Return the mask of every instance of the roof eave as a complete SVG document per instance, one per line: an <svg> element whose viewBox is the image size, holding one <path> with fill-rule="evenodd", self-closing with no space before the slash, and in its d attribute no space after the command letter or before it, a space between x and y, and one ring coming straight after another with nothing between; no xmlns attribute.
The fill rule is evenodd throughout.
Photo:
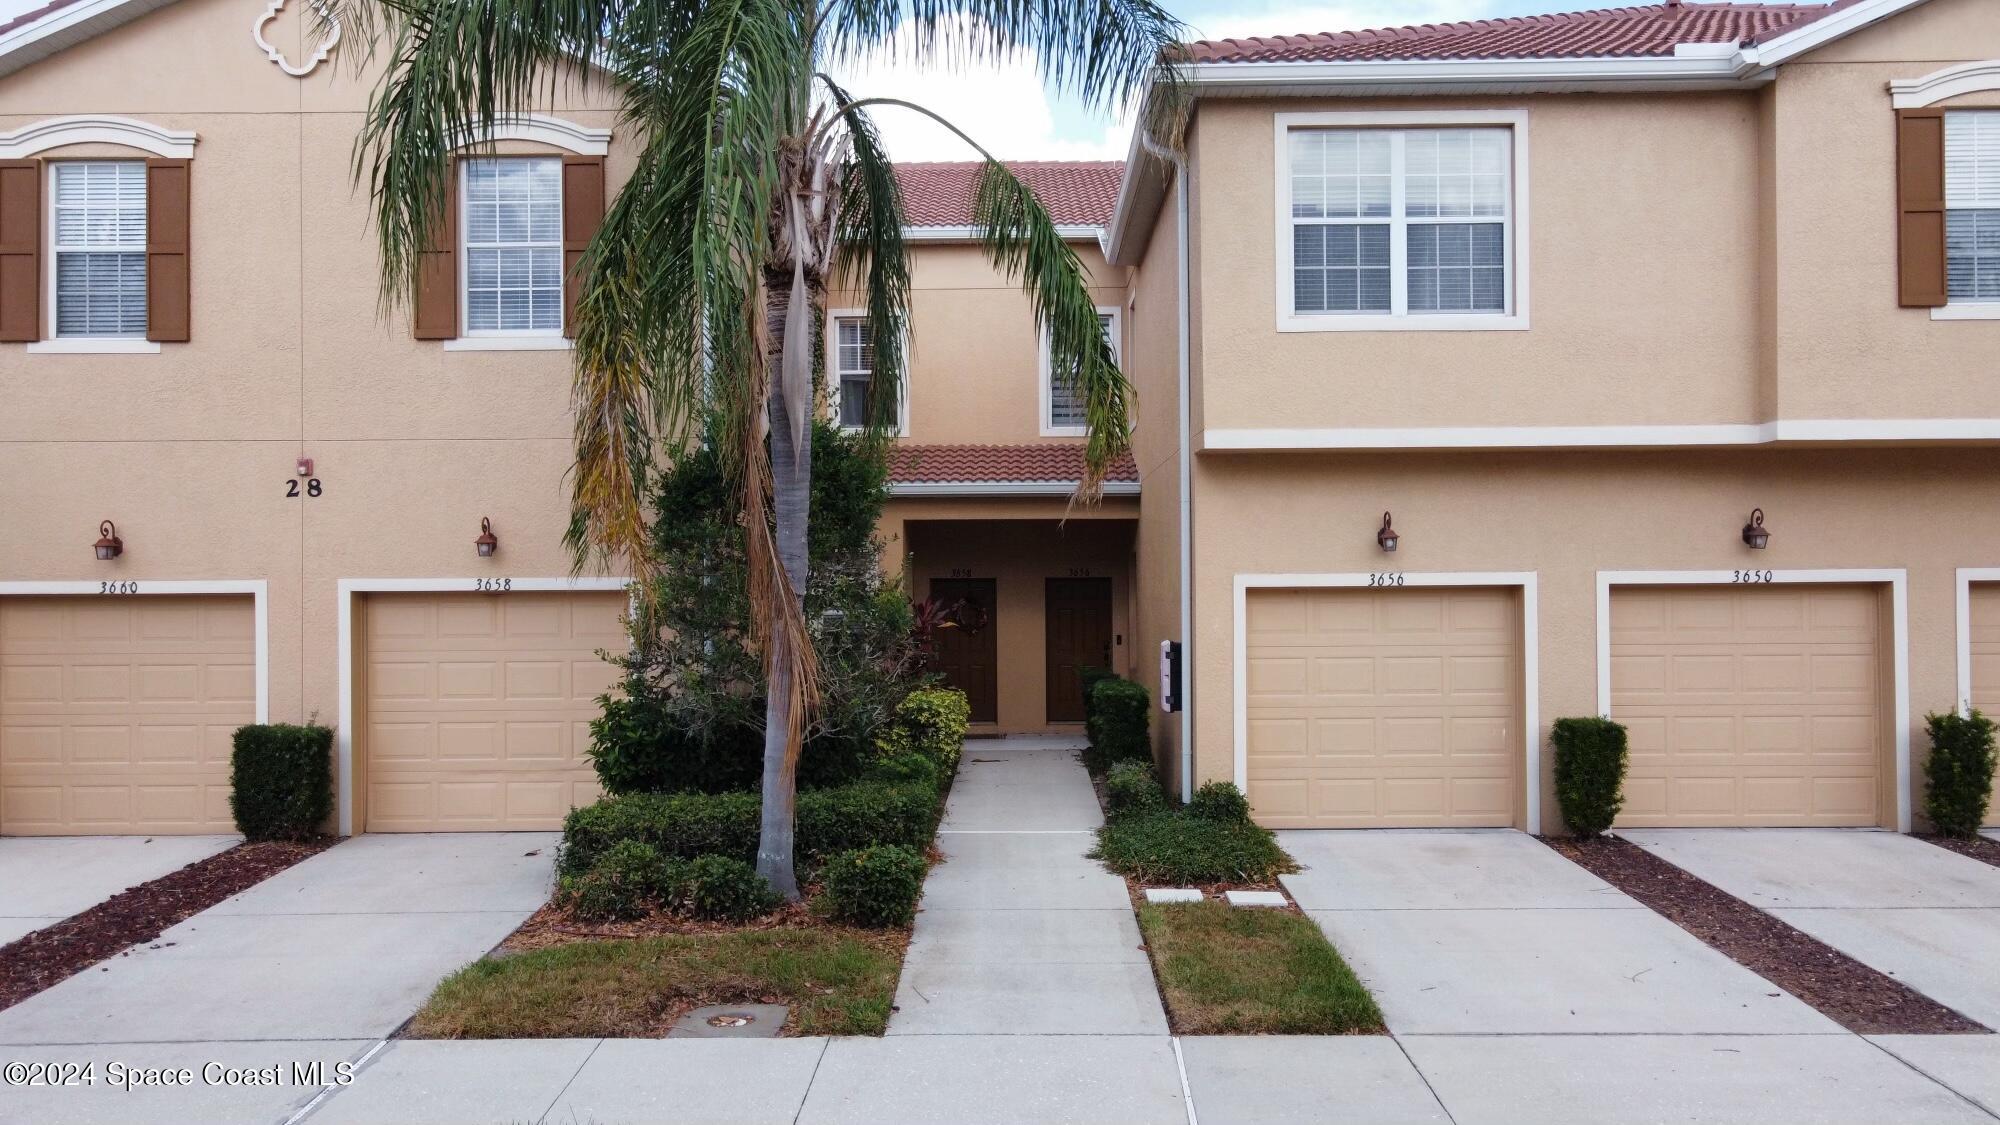
<svg viewBox="0 0 2000 1125"><path fill-rule="evenodd" d="M983 481L915 481L893 482L889 485L891 497L1008 496L1060 497L1074 494L1081 484L1076 480L987 480ZM1112 480L1103 483L1103 495L1127 497L1140 495L1140 481Z"/></svg>
<svg viewBox="0 0 2000 1125"><path fill-rule="evenodd" d="M0 76L15 72L78 43L131 21L173 2L169 0L82 0L77 3L48 14L0 35Z"/></svg>
<svg viewBox="0 0 2000 1125"><path fill-rule="evenodd" d="M959 243L980 241L983 228L972 225L908 225L903 228L903 237L906 242L928 243ZM1105 227L1094 224L1069 224L1057 223L1057 235L1067 241L1102 241Z"/></svg>

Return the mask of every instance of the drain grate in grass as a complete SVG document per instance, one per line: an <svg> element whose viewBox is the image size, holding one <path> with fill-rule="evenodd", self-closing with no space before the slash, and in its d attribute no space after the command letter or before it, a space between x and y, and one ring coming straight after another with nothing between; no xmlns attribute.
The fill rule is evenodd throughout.
<svg viewBox="0 0 2000 1125"><path fill-rule="evenodd" d="M574 942L483 959L444 979L406 1032L413 1038L661 1037L687 1011L709 1004L778 1003L792 1007L784 1035L881 1035L887 1025L900 968L902 932L877 933L818 926Z"/></svg>
<svg viewBox="0 0 2000 1125"><path fill-rule="evenodd" d="M1181 1034L1325 1034L1382 1033L1382 1015L1369 993L1312 920L1294 911L1236 909L1214 901L1190 904L1138 905L1138 916L1174 1032Z"/></svg>

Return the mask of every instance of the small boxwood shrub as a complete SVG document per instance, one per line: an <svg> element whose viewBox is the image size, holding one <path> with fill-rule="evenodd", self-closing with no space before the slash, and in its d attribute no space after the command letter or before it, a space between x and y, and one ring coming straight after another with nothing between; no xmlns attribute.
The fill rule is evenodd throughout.
<svg viewBox="0 0 2000 1125"><path fill-rule="evenodd" d="M714 793L755 788L761 775L762 733L749 727L726 727L697 738L677 726L657 699L641 695L636 697L608 696L600 698L601 714L590 722L591 742L587 752L603 789L612 795L693 791Z"/></svg>
<svg viewBox="0 0 2000 1125"><path fill-rule="evenodd" d="M1161 811L1167 807L1165 795L1149 764L1131 761L1112 764L1106 775L1104 789L1108 813L1112 818Z"/></svg>
<svg viewBox="0 0 2000 1125"><path fill-rule="evenodd" d="M688 914L697 919L734 922L747 920L770 912L779 905L781 898L768 882L748 862L725 856L704 854L687 863L680 903Z"/></svg>
<svg viewBox="0 0 2000 1125"><path fill-rule="evenodd" d="M883 845L843 852L830 857L822 871L823 889L819 906L834 920L874 928L907 926L913 923L926 869L925 859L917 849L901 845Z"/></svg>
<svg viewBox="0 0 2000 1125"><path fill-rule="evenodd" d="M1976 835L1986 819L1996 770L1995 723L1975 708L1966 715L1932 713L1926 716L1926 725L1932 748L1925 767L1928 784L1925 802L1925 813L1938 834L1968 839Z"/></svg>
<svg viewBox="0 0 2000 1125"><path fill-rule="evenodd" d="M1268 830L1252 823L1205 819L1180 811L1120 817L1099 830L1097 849L1091 854L1115 871L1149 884L1265 883L1297 867Z"/></svg>
<svg viewBox="0 0 2000 1125"><path fill-rule="evenodd" d="M1092 708L1088 722L1089 750L1085 763L1094 772L1102 773L1119 761L1152 761L1149 727L1151 703L1146 688L1123 678L1112 677L1099 680L1092 689Z"/></svg>
<svg viewBox="0 0 2000 1125"><path fill-rule="evenodd" d="M955 775L969 723L969 703L963 691L947 688L928 688L912 691L896 707L893 719L880 739L880 749L886 757L915 752L935 762L942 778L948 779Z"/></svg>
<svg viewBox="0 0 2000 1125"><path fill-rule="evenodd" d="M690 859L704 855L721 855L751 863L756 857L761 799L755 791L717 794L635 794L606 798L590 806L572 810L565 822L557 869L567 876L587 872L600 856L621 840L637 840L653 845L664 857ZM929 845L940 809L937 787L919 782L865 781L835 788L799 791L796 812L796 854L801 865L809 870L834 853L880 843L900 843L919 848Z"/></svg>
<svg viewBox="0 0 2000 1125"><path fill-rule="evenodd" d="M915 752L904 752L880 757L871 764L867 775L870 779L892 782L912 782L925 784L935 787L940 783L940 772L938 764L931 759Z"/></svg>
<svg viewBox="0 0 2000 1125"><path fill-rule="evenodd" d="M685 865L666 859L654 846L635 840L623 840L611 847L585 873L561 878L557 898L578 917L587 920L633 920L675 901L685 878Z"/></svg>
<svg viewBox="0 0 2000 1125"><path fill-rule="evenodd" d="M303 840L316 836L333 809L332 757L333 729L321 725L257 724L240 727L233 733L230 804L236 826L248 841Z"/></svg>
<svg viewBox="0 0 2000 1125"><path fill-rule="evenodd" d="M1586 838L1600 835L1611 827L1623 805L1622 785L1629 759L1627 729L1622 725L1604 717L1574 717L1557 719L1551 729L1556 793L1563 817L1572 832Z"/></svg>
<svg viewBox="0 0 2000 1125"><path fill-rule="evenodd" d="M1200 819L1230 823L1250 823L1250 809L1246 795L1232 783L1227 781L1211 781L1196 790L1186 809L1189 815Z"/></svg>
<svg viewBox="0 0 2000 1125"><path fill-rule="evenodd" d="M1095 685L1103 680L1119 678L1117 673L1108 668L1089 665L1085 665L1078 668L1078 674L1087 731L1090 717L1094 708L1094 700L1093 696Z"/></svg>

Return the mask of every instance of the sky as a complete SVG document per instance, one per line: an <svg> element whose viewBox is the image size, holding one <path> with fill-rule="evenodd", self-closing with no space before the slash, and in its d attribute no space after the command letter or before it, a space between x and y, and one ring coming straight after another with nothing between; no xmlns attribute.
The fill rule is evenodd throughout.
<svg viewBox="0 0 2000 1125"><path fill-rule="evenodd" d="M892 49L843 72L854 94L898 97L917 102L952 121L994 155L1006 159L1124 159L1130 138L1129 118L1051 96L1039 80L1029 59L968 71L916 68ZM1640 3L1647 0L1331 0L1321 3L1297 0L1163 0L1168 9L1190 26L1194 38L1222 38L1359 29ZM978 155L946 130L909 111L883 106L876 119L895 160L970 160ZM0 0L0 20L37 5L45 0Z"/></svg>

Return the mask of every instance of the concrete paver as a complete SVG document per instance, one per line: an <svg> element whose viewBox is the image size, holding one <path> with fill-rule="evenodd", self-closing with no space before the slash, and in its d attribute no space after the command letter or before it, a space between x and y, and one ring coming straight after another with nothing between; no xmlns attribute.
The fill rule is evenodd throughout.
<svg viewBox="0 0 2000 1125"><path fill-rule="evenodd" d="M557 1040L445 1041L401 1040L391 1042L366 1063L353 1085L330 1095L308 1118L316 1125L382 1125L389 1122L420 1122L426 1125L484 1125L509 1122L539 1122L600 1044L594 1039Z"/></svg>
<svg viewBox="0 0 2000 1125"><path fill-rule="evenodd" d="M836 1039L829 1045L798 1119L798 1125L879 1125L883 1122L948 1125L1186 1125L1188 1119L1170 1039L1163 1036L892 1036L882 1039Z"/></svg>
<svg viewBox="0 0 2000 1125"><path fill-rule="evenodd" d="M726 1125L792 1121L800 1109L829 1042L823 1038L765 1040L603 1040L543 1119L551 1125L585 1122L693 1121Z"/></svg>
<svg viewBox="0 0 2000 1125"><path fill-rule="evenodd" d="M1524 832L1497 830L1286 831L1278 833L1279 841L1305 869L1281 880L1303 910L1561 908L1644 908Z"/></svg>
<svg viewBox="0 0 2000 1125"><path fill-rule="evenodd" d="M1903 1035L1869 1037L1871 1041L1919 1071L1978 1104L1996 1117L2000 1117L2000 1035Z"/></svg>
<svg viewBox="0 0 2000 1125"><path fill-rule="evenodd" d="M1180 1040L1187 1080L1201 1125L1319 1125L1331 1121L1367 1122L1371 1125L1445 1125L1450 1119L1396 1041L1384 1036L1202 1036Z"/></svg>
<svg viewBox="0 0 2000 1125"><path fill-rule="evenodd" d="M375 1045L375 1040L242 1043L109 1043L86 1046L46 1046L27 1051L0 1047L0 1063L28 1062L94 1066L95 1082L86 1084L74 1070L65 1075L69 1086L27 1085L9 1081L0 1090L0 1125L189 1125L193 1123L278 1123L321 1092L310 1072L294 1072L294 1064L321 1064L325 1081L333 1081L336 1066L356 1060ZM191 1071L189 1084L127 1086L114 1082L113 1063L137 1070ZM225 1074L210 1067L273 1073L274 1084L223 1081Z"/></svg>
<svg viewBox="0 0 2000 1125"><path fill-rule="evenodd" d="M0 837L0 945L5 945L32 931L75 915L130 887L155 879L241 843L240 835L199 835L195 836L151 836Z"/></svg>

